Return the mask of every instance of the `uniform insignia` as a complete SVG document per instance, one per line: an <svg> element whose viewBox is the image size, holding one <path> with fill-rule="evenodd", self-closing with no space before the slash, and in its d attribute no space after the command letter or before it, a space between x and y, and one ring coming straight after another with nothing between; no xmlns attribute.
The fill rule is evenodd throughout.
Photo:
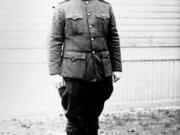
<svg viewBox="0 0 180 135"><path fill-rule="evenodd" d="M106 0L100 0L98 1L104 2L109 4L110 3Z"/></svg>

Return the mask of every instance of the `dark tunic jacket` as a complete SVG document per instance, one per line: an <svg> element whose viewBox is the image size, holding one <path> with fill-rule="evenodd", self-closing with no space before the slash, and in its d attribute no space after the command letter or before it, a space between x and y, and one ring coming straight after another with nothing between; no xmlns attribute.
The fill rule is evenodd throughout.
<svg viewBox="0 0 180 135"><path fill-rule="evenodd" d="M119 36L116 28L116 24L114 15L110 4L101 0L93 0L89 1L77 0L69 0L60 3L55 7L54 16L53 14L52 24L48 38L48 57L49 69L50 75L59 74L65 78L78 79L86 81L96 81L101 80L112 75L112 71L122 71L121 58L119 39Z"/></svg>

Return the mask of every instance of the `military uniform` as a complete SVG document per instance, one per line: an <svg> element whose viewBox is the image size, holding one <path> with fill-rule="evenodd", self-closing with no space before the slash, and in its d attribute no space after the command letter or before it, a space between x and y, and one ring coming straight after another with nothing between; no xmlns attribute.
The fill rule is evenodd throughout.
<svg viewBox="0 0 180 135"><path fill-rule="evenodd" d="M91 131L97 132L98 124L98 118L103 108L105 100L107 100L111 94L113 88L112 85L112 71L122 71L120 47L119 42L119 36L116 28L116 24L114 14L112 8L110 4L102 0L68 0L61 2L56 5L53 17L51 30L49 34L48 43L49 69L50 75L60 74L65 79L66 83L66 88L59 89L60 94L62 98L62 104L66 112L66 116L68 119L67 130L70 135L70 131L75 134L75 129L79 132L80 125L83 125L83 130L86 129L86 133L84 131L83 135L89 134L94 135ZM96 129L87 131L87 127L89 127L88 129ZM80 133L76 133L79 135Z"/></svg>

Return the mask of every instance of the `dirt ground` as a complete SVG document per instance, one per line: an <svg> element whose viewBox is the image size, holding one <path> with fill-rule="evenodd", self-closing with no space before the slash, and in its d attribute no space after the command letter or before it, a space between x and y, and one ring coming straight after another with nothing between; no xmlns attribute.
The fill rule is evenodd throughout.
<svg viewBox="0 0 180 135"><path fill-rule="evenodd" d="M131 110L121 111L118 113L105 113L101 115L100 120L100 127L99 134L102 135L180 135L180 109L138 109L140 110L129 109ZM62 114L58 115L60 116L53 117L33 118L15 118L7 120L1 120L0 123L0 135L65 135L64 129L66 120Z"/></svg>

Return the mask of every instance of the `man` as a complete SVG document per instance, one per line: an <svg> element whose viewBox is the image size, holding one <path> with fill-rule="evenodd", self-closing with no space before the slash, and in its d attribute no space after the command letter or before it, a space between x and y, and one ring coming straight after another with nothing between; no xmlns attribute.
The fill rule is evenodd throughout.
<svg viewBox="0 0 180 135"><path fill-rule="evenodd" d="M65 111L65 115L67 118L67 128L66 126L67 135L97 135L99 126L98 123L98 118L103 109L105 101L109 98L113 90L113 83L120 79L120 74L122 70L119 37L117 32L115 18L110 4L102 0L66 0L59 3L55 8L51 29L48 40L49 68L51 78L56 88L58 88L62 101L62 105Z"/></svg>

